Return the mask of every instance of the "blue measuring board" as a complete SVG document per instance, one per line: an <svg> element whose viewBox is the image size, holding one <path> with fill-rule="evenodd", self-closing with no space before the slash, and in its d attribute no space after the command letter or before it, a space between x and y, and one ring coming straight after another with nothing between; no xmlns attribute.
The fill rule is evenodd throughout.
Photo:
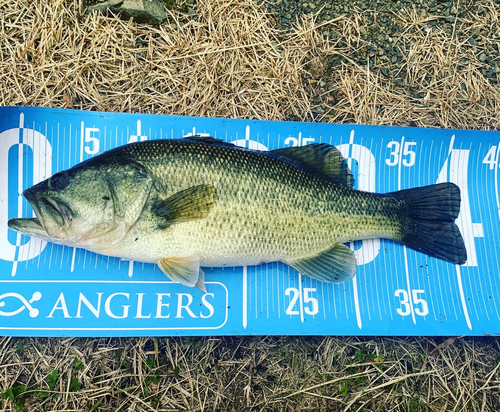
<svg viewBox="0 0 500 412"><path fill-rule="evenodd" d="M2 107L0 115L0 335L28 336L264 335L494 335L500 332L500 214L499 175L500 133L475 131L204 118L157 115L106 113L28 107ZM237 145L262 150L324 142L336 145L347 159L356 179L356 189L382 193L447 181L457 183L462 193L461 213L457 221L466 243L469 260L462 266L453 265L424 255L387 240L366 240L352 243L358 262L357 274L351 281L337 285L322 283L304 276L282 263L230 268L206 268L207 293L170 282L155 265L121 260L20 235L7 228L8 218L33 216L31 208L21 195L23 190L55 173L111 148L133 142L154 139L171 139L200 133L206 133Z"/></svg>

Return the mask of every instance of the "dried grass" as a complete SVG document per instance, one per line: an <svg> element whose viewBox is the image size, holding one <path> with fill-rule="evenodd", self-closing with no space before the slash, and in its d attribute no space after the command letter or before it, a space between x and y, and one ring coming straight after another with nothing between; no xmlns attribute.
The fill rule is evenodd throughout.
<svg viewBox="0 0 500 412"><path fill-rule="evenodd" d="M497 339L454 339L435 351L437 339L421 338L417 339L389 338L384 339L327 337L245 338L86 339L22 339L4 338L0 345L2 391L24 384L28 389L16 398L18 406L28 411L60 410L67 411L112 411L245 410L323 410L346 411L354 410L385 411L390 410L413 411L496 411L499 407L500 374L498 360L499 345ZM1 410L15 410L16 402L6 401ZM74 379L81 383L81 388L75 389ZM54 370L58 370L55 380L51 380Z"/></svg>
<svg viewBox="0 0 500 412"><path fill-rule="evenodd" d="M272 16L256 5L234 0L199 2L196 19L173 13L168 24L153 28L96 14L86 15L81 4L59 0L49 2L35 1L22 6L6 1L0 2L2 30L0 36L0 105L35 105L109 111L141 112L240 118L318 120L338 122L492 129L500 128L500 92L498 84L487 79L481 71L485 64L479 60L480 52L488 46L498 45L500 32L499 7L492 1L484 1L485 14L458 18L455 25L459 30L449 33L438 26L428 24L440 16L420 17L414 9L400 10L394 14L394 23L406 28L392 43L403 52L403 61L394 63L386 59L377 59L375 64L358 65L352 57L368 42L361 37L361 27L367 24L362 9L353 17L343 16L317 25L314 15L305 16L294 33L283 33L274 28ZM471 45L468 41L473 31L479 29L489 33L482 47ZM338 35L336 42L322 35L322 25ZM331 56L339 56L342 64L328 68ZM390 71L388 77L381 74L381 68ZM317 112L318 105L327 109Z"/></svg>
<svg viewBox="0 0 500 412"><path fill-rule="evenodd" d="M255 4L234 0L209 1L198 4L196 19L172 13L169 23L153 28L98 15L85 15L82 3L62 0L16 2L0 0L0 105L30 105L112 111L120 111L267 119L325 120L338 122L499 129L499 84L485 78L478 55L482 48L468 44L467 35L478 26L486 31L485 45L499 45L499 5L492 1L482 1L487 14L457 18L461 36L427 25L432 17L421 18L411 9L397 11L393 18L405 29L393 43L403 51L403 61L393 64L386 59L362 66L353 57L366 42L360 35L366 11L359 10L354 17L340 16L322 27L309 15L293 33L280 33L274 28L272 17ZM154 411L211 410L454 411L500 411L499 343L495 338L473 339L320 337L72 339L5 338L0 338L0 399L0 411ZM322 34L323 27L339 35L335 41ZM339 58L340 64L332 67L331 58Z"/></svg>
<svg viewBox="0 0 500 412"><path fill-rule="evenodd" d="M400 35L392 40L394 46L403 52L403 60L397 63L376 58L376 63L360 66L347 57L355 54L357 49L364 43L359 33L359 20L347 17L334 26L346 44L340 51L335 45L327 45L325 53L346 55L342 66L332 74L332 88L325 96L334 96L334 105L330 105L326 115L329 122L351 122L369 124L398 125L410 125L422 127L434 127L496 130L500 128L500 90L498 83L490 80L482 73L486 64L479 59L480 53L493 44L498 49L500 42L500 6L492 1L487 1L483 3L486 11L483 15L471 15L466 18L457 18L451 33L438 26L430 26L429 22L437 20L438 16L420 17L414 9L404 9L395 13L393 23L405 28ZM469 43L473 31L479 29L487 33L482 46L474 46ZM500 78L499 68L491 78ZM388 77L382 74L381 69L387 69ZM494 61L500 61L498 54Z"/></svg>
<svg viewBox="0 0 500 412"><path fill-rule="evenodd" d="M272 24L271 16L264 14L261 8L238 1L231 0L223 2L201 2L197 10L197 18L186 21L184 16L171 14L171 22L156 28L138 26L132 22L103 17L99 14L84 15L82 8L60 1L34 2L19 13L19 7L4 5L2 52L0 67L1 105L14 104L71 107L87 110L169 113L188 115L278 119L293 115L304 118L310 110L309 96L301 80L308 75L304 67L313 54L319 52L306 36L293 35L281 40ZM33 24L5 23L20 20Z"/></svg>

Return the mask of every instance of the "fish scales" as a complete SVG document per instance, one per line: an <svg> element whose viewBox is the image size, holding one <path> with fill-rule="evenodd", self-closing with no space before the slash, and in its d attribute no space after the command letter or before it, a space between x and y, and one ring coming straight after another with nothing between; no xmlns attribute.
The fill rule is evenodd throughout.
<svg viewBox="0 0 500 412"><path fill-rule="evenodd" d="M143 165L153 177L154 184L160 196L167 198L180 190L202 184L213 184L216 190L217 203L206 218L178 224L159 236L158 241L163 243L166 252L175 256L199 253L202 264L213 266L240 262L283 260L313 256L339 242L380 236L393 238L399 235L400 225L396 200L390 197L367 193L335 185L301 168L265 153L186 141L164 141L124 146L123 152Z"/></svg>
<svg viewBox="0 0 500 412"><path fill-rule="evenodd" d="M206 290L201 266L250 265L265 262L281 261L319 281L342 282L354 277L357 259L344 242L379 237L391 239L434 257L462 265L468 258L462 236L454 221L460 212L460 189L452 183L443 183L384 194L369 193L353 189L351 175L345 160L335 147L325 144L315 144L266 152L240 148L209 137L193 136L186 139L139 142L114 149L94 157L29 188L23 194L33 207L37 217L9 219L9 228L61 244L82 247L101 254L145 262L155 262L166 275L176 282Z"/></svg>

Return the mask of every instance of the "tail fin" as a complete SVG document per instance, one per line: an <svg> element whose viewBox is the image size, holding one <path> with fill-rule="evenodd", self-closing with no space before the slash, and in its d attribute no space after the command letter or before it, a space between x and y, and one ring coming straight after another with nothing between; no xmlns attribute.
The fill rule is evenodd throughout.
<svg viewBox="0 0 500 412"><path fill-rule="evenodd" d="M432 185L389 193L394 197L402 202L406 218L403 224L403 236L401 242L408 247L434 257L456 264L464 264L468 258L464 242L458 227L454 222L460 211L460 190L458 186L452 183L441 183Z"/></svg>

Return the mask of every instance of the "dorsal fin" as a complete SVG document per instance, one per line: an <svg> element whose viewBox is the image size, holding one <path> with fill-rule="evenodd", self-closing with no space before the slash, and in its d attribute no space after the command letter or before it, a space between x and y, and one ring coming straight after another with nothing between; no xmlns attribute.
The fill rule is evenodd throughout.
<svg viewBox="0 0 500 412"><path fill-rule="evenodd" d="M197 135L192 135L184 136L183 139L195 140L195 141L207 143L223 143L225 142L221 139L215 138L214 137L207 134L195 134Z"/></svg>
<svg viewBox="0 0 500 412"><path fill-rule="evenodd" d="M294 160L302 165L306 169L331 181L336 184L351 188L354 186L354 179L352 174L348 167L347 162L338 149L331 145L324 143L314 143L305 146L293 147L278 149L271 151L274 153Z"/></svg>
<svg viewBox="0 0 500 412"><path fill-rule="evenodd" d="M209 135L205 134L196 134L198 135L186 136L182 138L185 140L189 140L197 142L202 143L219 146L220 147L225 147L234 148L238 147L231 143L226 142L221 139L215 138Z"/></svg>

